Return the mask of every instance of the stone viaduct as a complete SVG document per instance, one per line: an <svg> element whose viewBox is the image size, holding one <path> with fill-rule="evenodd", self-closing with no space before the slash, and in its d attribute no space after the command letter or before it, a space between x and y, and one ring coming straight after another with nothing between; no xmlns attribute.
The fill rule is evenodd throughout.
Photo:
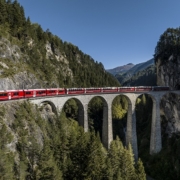
<svg viewBox="0 0 180 180"><path fill-rule="evenodd" d="M120 95L124 95L127 98L128 102L127 126L126 131L126 144L131 144L133 149L134 155L136 161L138 158L137 140L136 129L136 125L135 104L137 99L140 95L144 94L148 94L152 99L153 104L152 111L152 122L151 129L150 150L150 154L157 153L161 150L162 146L161 137L161 133L160 112L160 108L159 106L162 96L169 92L173 93L180 94L180 92L176 91L151 91L147 92L138 92L124 93L102 94L87 94L73 95L69 95L50 97L44 97L36 99L31 99L31 102L40 106L44 103L49 103L55 113L60 113L63 107L68 100L72 98L76 100L78 104L79 110L78 117L79 115L79 125L83 126L85 132L89 131L88 130L88 105L92 98L96 97L100 97L103 102L103 117L102 138L102 142L106 148L109 148L110 144L113 139L112 120L112 103L115 98Z"/></svg>

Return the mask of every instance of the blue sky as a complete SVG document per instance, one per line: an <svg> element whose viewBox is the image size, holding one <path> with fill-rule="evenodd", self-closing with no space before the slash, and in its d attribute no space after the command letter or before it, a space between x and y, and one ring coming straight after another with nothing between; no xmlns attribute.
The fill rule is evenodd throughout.
<svg viewBox="0 0 180 180"><path fill-rule="evenodd" d="M160 36L168 27L175 28L180 27L180 0L17 0L24 8L26 17L30 17L32 23L39 23L44 30L49 29L51 33L58 36L64 41L70 42L75 45L78 46L81 51L91 56L96 61L100 62L104 65L105 69L109 69L129 63L135 64L147 61L153 57L155 47Z"/></svg>

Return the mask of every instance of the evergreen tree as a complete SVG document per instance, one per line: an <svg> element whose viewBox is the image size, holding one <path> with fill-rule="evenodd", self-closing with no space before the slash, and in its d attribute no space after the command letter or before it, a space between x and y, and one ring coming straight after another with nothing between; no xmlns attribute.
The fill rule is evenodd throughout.
<svg viewBox="0 0 180 180"><path fill-rule="evenodd" d="M87 152L88 156L86 160L87 162L87 167L85 171L86 175L87 174L86 178L89 179L102 179L104 175L103 174L105 167L106 167L105 162L105 151L101 143L99 135L98 135L96 139L95 132L91 132L90 138L87 147Z"/></svg>
<svg viewBox="0 0 180 180"><path fill-rule="evenodd" d="M121 179L122 177L122 172L121 168L123 155L124 151L124 148L121 142L118 137L117 137L115 141L112 141L111 146L110 144L110 148L108 152L108 156L107 159L110 164L109 165L110 170L111 174L107 175L108 179L114 179L118 178ZM107 173L109 171L108 169Z"/></svg>
<svg viewBox="0 0 180 180"><path fill-rule="evenodd" d="M39 160L36 174L36 178L39 180L50 180L48 179L55 180L60 180L64 179L62 177L62 173L57 166L55 160L54 160L52 152L49 147L50 147L48 142L45 142L44 145L44 147L41 153L40 160Z"/></svg>
<svg viewBox="0 0 180 180"><path fill-rule="evenodd" d="M6 23L7 18L8 16L6 6L6 1L4 0L0 0L0 24L2 24Z"/></svg>
<svg viewBox="0 0 180 180"><path fill-rule="evenodd" d="M146 176L143 164L141 160L139 158L136 166L136 168L137 180L146 180Z"/></svg>

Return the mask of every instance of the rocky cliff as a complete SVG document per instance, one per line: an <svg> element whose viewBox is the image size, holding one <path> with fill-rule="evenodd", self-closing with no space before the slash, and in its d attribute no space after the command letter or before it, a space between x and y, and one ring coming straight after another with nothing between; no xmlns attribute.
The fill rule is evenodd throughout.
<svg viewBox="0 0 180 180"><path fill-rule="evenodd" d="M180 96L176 94L172 93L167 93L163 98L161 102L161 106L162 124L162 133L168 135L168 137L171 137L173 133L179 133L180 131L180 108L179 104L180 100ZM157 85L162 86L169 86L171 90L179 90L180 86L180 57L173 58L175 57L171 56L165 61L163 61L159 58L156 62L157 76Z"/></svg>
<svg viewBox="0 0 180 180"><path fill-rule="evenodd" d="M41 83L33 73L29 71L25 63L24 62L27 58L28 60L28 56L22 53L20 49L17 45L12 45L9 40L5 39L6 38L1 38L0 41L0 89L3 90L15 89L34 88L39 88L43 85Z"/></svg>
<svg viewBox="0 0 180 180"><path fill-rule="evenodd" d="M180 56L176 57L176 58L171 55L165 62L163 61L159 58L156 63L157 75L157 84L160 86L169 86L171 90L176 90L180 89Z"/></svg>

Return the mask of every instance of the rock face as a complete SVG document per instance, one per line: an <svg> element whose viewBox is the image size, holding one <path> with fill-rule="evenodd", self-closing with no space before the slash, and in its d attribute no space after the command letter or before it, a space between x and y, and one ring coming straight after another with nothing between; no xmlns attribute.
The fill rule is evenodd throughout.
<svg viewBox="0 0 180 180"><path fill-rule="evenodd" d="M176 134L180 132L180 108L179 104L180 100L180 96L176 94L170 93L166 95L165 95L162 100L161 103L161 108L162 126L162 133L168 135L168 137L171 137L174 132Z"/></svg>
<svg viewBox="0 0 180 180"><path fill-rule="evenodd" d="M12 78L1 78L0 81L0 90L4 90L21 89L26 89L41 88L42 86L38 81L34 75L32 74L27 74L27 72L25 71L14 75Z"/></svg>
<svg viewBox="0 0 180 180"><path fill-rule="evenodd" d="M69 66L69 62L66 57L66 55L56 48L51 46L51 44L47 41L44 47L46 54L46 59L48 59L53 63L46 65L50 68L53 69L51 75L48 74L47 76L51 76L51 80L47 78L45 78L44 71L37 66L37 70L35 65L32 69L29 64L36 63L35 61L31 62L33 60L26 53L26 51L22 51L18 45L13 45L10 41L5 38L1 37L0 40L0 90L21 89L47 88L50 87L59 87L58 77L61 76L61 82L65 79L71 79L73 82L73 75L72 71ZM28 44L29 51L33 48L34 44L33 40L31 39ZM40 51L39 51L37 63L42 61L42 55ZM77 61L79 60L77 56ZM58 67L57 63L58 61Z"/></svg>
<svg viewBox="0 0 180 180"><path fill-rule="evenodd" d="M171 137L173 133L177 133L176 134L180 132L180 105L179 107L180 100L180 96L176 94L170 93L168 93L162 98L161 103L162 126L162 134L165 134L169 136L167 137ZM157 85L160 86L169 86L171 90L179 90L180 88L180 57L175 58L171 55L168 60L162 62L160 58L156 63L157 75Z"/></svg>
<svg viewBox="0 0 180 180"><path fill-rule="evenodd" d="M38 80L35 76L35 75L29 72L27 72L27 70L23 68L21 61L22 58L25 62L25 60L27 57L23 54L22 53L17 45L13 45L6 39L1 37L0 42L0 86L0 90L20 89L41 88L42 86Z"/></svg>
<svg viewBox="0 0 180 180"><path fill-rule="evenodd" d="M165 62L163 63L159 58L156 64L157 74L157 84L160 86L169 86L171 90L176 90L180 89L180 57L175 58L172 56L170 56L168 60Z"/></svg>

